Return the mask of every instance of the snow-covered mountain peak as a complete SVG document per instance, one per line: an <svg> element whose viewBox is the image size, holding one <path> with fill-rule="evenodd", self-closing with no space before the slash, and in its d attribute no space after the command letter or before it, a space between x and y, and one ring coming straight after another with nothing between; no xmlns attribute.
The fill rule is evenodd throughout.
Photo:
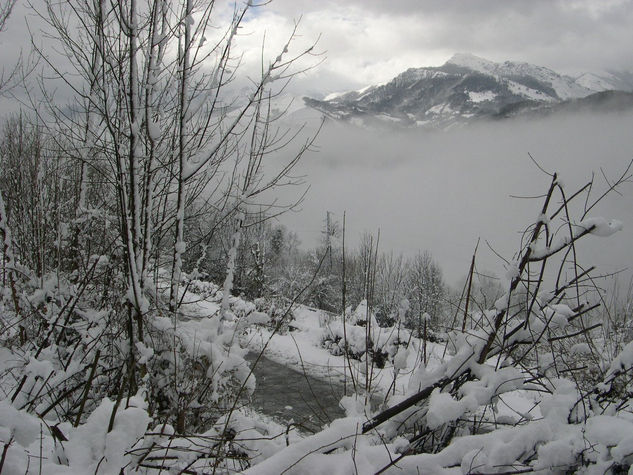
<svg viewBox="0 0 633 475"><path fill-rule="evenodd" d="M444 64L468 68L474 71L485 73L490 73L494 71L498 65L498 64L492 61L482 58L470 53L456 53Z"/></svg>
<svg viewBox="0 0 633 475"><path fill-rule="evenodd" d="M568 102L588 98L583 104L602 104L607 108L613 105L605 95L591 99L586 97L598 93L615 90L633 91L633 75L624 73L597 75L586 75L576 78L560 74L548 68L524 62L506 61L498 63L467 53L457 53L443 65L438 67L409 68L384 84L368 86L360 90L330 95L324 100L305 98L305 104L335 119L362 124L379 123L398 124L410 127L431 127L444 128L482 118L503 118L538 110L546 111L561 107ZM618 102L633 102L626 93L617 97Z"/></svg>
<svg viewBox="0 0 633 475"><path fill-rule="evenodd" d="M576 83L593 90L598 91L604 91L613 89L613 82L615 78L611 75L609 73L605 73L601 75L594 73L584 73L576 79Z"/></svg>
<svg viewBox="0 0 633 475"><path fill-rule="evenodd" d="M502 63L498 63L467 53L458 53L449 59L445 65L453 65L498 78L510 80L516 80L516 78L529 78L552 90L557 99L567 100L568 99L585 97L589 94L606 89L594 89L575 82L573 78L559 74L548 68L524 62L506 61Z"/></svg>
<svg viewBox="0 0 633 475"><path fill-rule="evenodd" d="M629 92L633 91L633 74L629 71L602 71L598 72L591 72L582 74L575 79L576 83L595 91L601 91L616 90Z"/></svg>
<svg viewBox="0 0 633 475"><path fill-rule="evenodd" d="M525 75L538 76L547 76L558 75L553 71L544 67L535 65L525 62L505 61L501 63L496 62L479 57L470 53L456 53L444 65L452 65L461 67L487 74L491 74L502 77L507 76Z"/></svg>

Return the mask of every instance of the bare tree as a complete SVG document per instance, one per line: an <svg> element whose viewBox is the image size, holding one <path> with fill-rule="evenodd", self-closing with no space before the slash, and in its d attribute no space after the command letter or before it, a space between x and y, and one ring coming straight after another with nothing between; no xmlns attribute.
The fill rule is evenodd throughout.
<svg viewBox="0 0 633 475"><path fill-rule="evenodd" d="M407 297L407 278L410 266L402 254L396 255L392 252L380 255L377 271L376 292L377 308L378 306L380 311L380 319L390 322L395 320L399 320L399 311L402 300Z"/></svg>
<svg viewBox="0 0 633 475"><path fill-rule="evenodd" d="M33 66L34 65L29 65L21 71L23 64L21 55L17 60L16 63L7 70L5 70L3 66L0 72L0 95L6 94L21 82L22 79L28 75ZM0 3L0 34L5 30L9 19L18 0L2 0Z"/></svg>
<svg viewBox="0 0 633 475"><path fill-rule="evenodd" d="M441 269L431 256L430 252L426 251L416 255L409 264L408 283L409 300L412 306L411 310L412 320L408 324L416 328L420 331L422 329L424 321L423 314L430 314L432 325L436 326L441 319L442 305L445 294L445 286L442 275Z"/></svg>
<svg viewBox="0 0 633 475"><path fill-rule="evenodd" d="M288 208L269 197L276 186L298 183L290 172L315 137L299 130L288 130L279 124L283 112L273 112L272 104L298 70L298 60L312 55L312 47L290 54L296 27L273 61L263 62L260 77L251 77L248 93L231 88L241 61L234 49L244 17L250 9L260 8L251 2L236 7L228 25L220 26L214 2L157 0L118 2L107 0L74 0L66 2L47 0L38 12L56 49L44 49L32 41L44 64L40 96L31 95L34 113L45 127L51 145L78 165L79 177L73 217L69 220L78 245L77 267L90 268L95 235L84 234L95 223L115 223L115 229L105 226L103 243L114 265L121 262L127 310L119 323L127 337L126 381L128 397L135 394L140 378L148 371L137 350L148 342L148 323L157 310L171 314L173 327L177 328L179 308L184 297L183 262L187 249L185 230L189 218L205 214L212 216L213 227L232 228L220 320L225 316L232 287L236 256L243 228L255 221L246 218L263 209L266 218L276 215ZM269 154L296 143L295 153L278 168L264 165ZM63 82L73 98L58 105L48 86L48 77ZM178 401L177 428L184 431L184 415L191 396L173 395ZM171 370L175 388L179 379L187 377L174 360ZM158 271L169 267L166 296L160 287L166 283ZM164 309L161 302L164 295L168 301Z"/></svg>
<svg viewBox="0 0 633 475"><path fill-rule="evenodd" d="M6 23L17 1L18 0L4 0L0 5L0 32L2 32L6 26Z"/></svg>

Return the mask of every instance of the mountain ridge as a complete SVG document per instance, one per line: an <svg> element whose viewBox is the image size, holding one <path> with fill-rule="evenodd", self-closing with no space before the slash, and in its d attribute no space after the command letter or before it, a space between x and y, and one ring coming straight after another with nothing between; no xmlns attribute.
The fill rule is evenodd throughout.
<svg viewBox="0 0 633 475"><path fill-rule="evenodd" d="M575 78L559 74L548 68L523 62L506 61L498 63L470 54L457 53L440 67L409 68L384 84L371 85L356 91L332 94L321 100L304 97L305 104L333 119L350 122L362 126L368 126L389 124L408 127L437 128L443 129L484 118L495 119L539 112L552 113L559 109L574 110L566 103L574 103L576 109L596 103L613 105L615 97L622 99L624 104L631 104L630 92L633 88L633 75L608 73L604 74L586 73ZM623 93L610 96L610 101L584 100L596 94L623 89Z"/></svg>

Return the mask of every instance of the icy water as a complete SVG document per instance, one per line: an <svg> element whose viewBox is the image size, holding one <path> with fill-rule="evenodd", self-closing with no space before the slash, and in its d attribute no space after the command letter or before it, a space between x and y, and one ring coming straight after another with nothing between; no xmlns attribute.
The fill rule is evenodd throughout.
<svg viewBox="0 0 633 475"><path fill-rule="evenodd" d="M326 382L301 373L266 358L261 357L253 372L257 382L252 404L255 409L279 421L287 424L292 423L297 424L300 430L307 432L317 431L332 420L344 416L343 410L337 405L343 394L343 386L335 382ZM251 354L246 358L252 363L255 359L255 354Z"/></svg>

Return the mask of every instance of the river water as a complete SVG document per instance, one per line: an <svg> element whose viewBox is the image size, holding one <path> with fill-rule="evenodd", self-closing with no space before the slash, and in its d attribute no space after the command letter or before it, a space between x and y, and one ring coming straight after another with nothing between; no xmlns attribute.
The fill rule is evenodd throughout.
<svg viewBox="0 0 633 475"><path fill-rule="evenodd" d="M272 417L279 422L287 424L292 423L297 424L299 429L305 432L315 432L334 419L345 416L338 403L343 395L343 386L337 382L328 382L320 380L277 363L265 357L261 357L253 372L256 378L256 389L253 395L252 405L256 410ZM253 354L249 354L247 358L252 364L257 356Z"/></svg>

